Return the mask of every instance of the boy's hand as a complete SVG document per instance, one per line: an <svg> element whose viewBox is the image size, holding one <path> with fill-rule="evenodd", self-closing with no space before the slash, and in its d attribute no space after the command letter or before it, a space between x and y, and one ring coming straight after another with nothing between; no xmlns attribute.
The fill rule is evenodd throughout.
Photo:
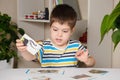
<svg viewBox="0 0 120 80"><path fill-rule="evenodd" d="M76 58L80 61L86 63L88 60L88 52L87 48L84 52L84 50L79 50L75 55Z"/></svg>
<svg viewBox="0 0 120 80"><path fill-rule="evenodd" d="M17 49L21 52L23 52L27 51L26 47L23 42L24 41L22 41L19 39L16 40L16 45Z"/></svg>
<svg viewBox="0 0 120 80"><path fill-rule="evenodd" d="M35 59L37 58L33 55L29 53L31 52L28 52L27 48L28 47L24 45L23 41L22 41L19 39L17 39L16 42L16 46L18 50L19 50L21 54L26 60L30 61Z"/></svg>

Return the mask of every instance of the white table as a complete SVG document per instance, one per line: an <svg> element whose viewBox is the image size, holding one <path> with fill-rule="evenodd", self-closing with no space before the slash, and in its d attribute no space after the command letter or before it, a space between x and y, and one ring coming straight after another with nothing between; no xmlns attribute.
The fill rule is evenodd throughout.
<svg viewBox="0 0 120 80"><path fill-rule="evenodd" d="M0 70L0 80L46 80L45 78L47 77L51 79L49 80L119 80L120 78L120 69L110 68L28 68L30 69L26 68L22 68L17 69L10 69ZM107 73L103 74L95 74L88 72L93 69L102 70L108 71ZM38 71L40 70L58 70L58 72L56 73L42 73ZM74 77L76 75L82 75L80 74L85 74L90 76L92 77L81 78L77 79L71 78Z"/></svg>

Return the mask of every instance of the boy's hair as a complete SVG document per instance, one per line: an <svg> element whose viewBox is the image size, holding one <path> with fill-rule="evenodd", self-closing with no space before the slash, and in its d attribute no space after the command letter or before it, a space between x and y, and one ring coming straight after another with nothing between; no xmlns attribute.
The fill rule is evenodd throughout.
<svg viewBox="0 0 120 80"><path fill-rule="evenodd" d="M50 17L50 26L55 22L59 22L61 24L68 24L68 27L69 25L71 29L75 26L77 18L77 15L74 9L70 6L66 4L59 4L61 5L56 5L56 6L53 10Z"/></svg>

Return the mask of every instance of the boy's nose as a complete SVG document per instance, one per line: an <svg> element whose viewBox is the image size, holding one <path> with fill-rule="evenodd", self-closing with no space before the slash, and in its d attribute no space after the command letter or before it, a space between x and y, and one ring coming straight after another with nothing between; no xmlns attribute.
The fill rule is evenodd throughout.
<svg viewBox="0 0 120 80"><path fill-rule="evenodd" d="M58 32L58 36L62 37L60 36L62 36L62 32Z"/></svg>

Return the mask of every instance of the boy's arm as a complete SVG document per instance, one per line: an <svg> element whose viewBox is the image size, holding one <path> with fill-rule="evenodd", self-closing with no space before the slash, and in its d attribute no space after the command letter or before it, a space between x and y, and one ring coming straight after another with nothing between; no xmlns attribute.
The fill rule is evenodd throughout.
<svg viewBox="0 0 120 80"><path fill-rule="evenodd" d="M86 62L83 63L85 63L87 67L93 67L95 64L95 60L92 56L88 56L88 58Z"/></svg>
<svg viewBox="0 0 120 80"><path fill-rule="evenodd" d="M28 52L20 52L24 59L28 61L31 61L36 59L36 57L37 56L33 55L27 51Z"/></svg>
<svg viewBox="0 0 120 80"><path fill-rule="evenodd" d="M86 63L84 64L88 67L91 67L95 65L95 60L92 56L88 55L88 50L86 48L86 51L82 50L79 50L75 55L76 58L81 62Z"/></svg>
<svg viewBox="0 0 120 80"><path fill-rule="evenodd" d="M36 59L36 56L32 55L31 53L27 51L27 47L25 46L24 45L22 41L18 39L16 41L16 46L18 50L18 52L19 50L24 59L28 60L29 61Z"/></svg>

